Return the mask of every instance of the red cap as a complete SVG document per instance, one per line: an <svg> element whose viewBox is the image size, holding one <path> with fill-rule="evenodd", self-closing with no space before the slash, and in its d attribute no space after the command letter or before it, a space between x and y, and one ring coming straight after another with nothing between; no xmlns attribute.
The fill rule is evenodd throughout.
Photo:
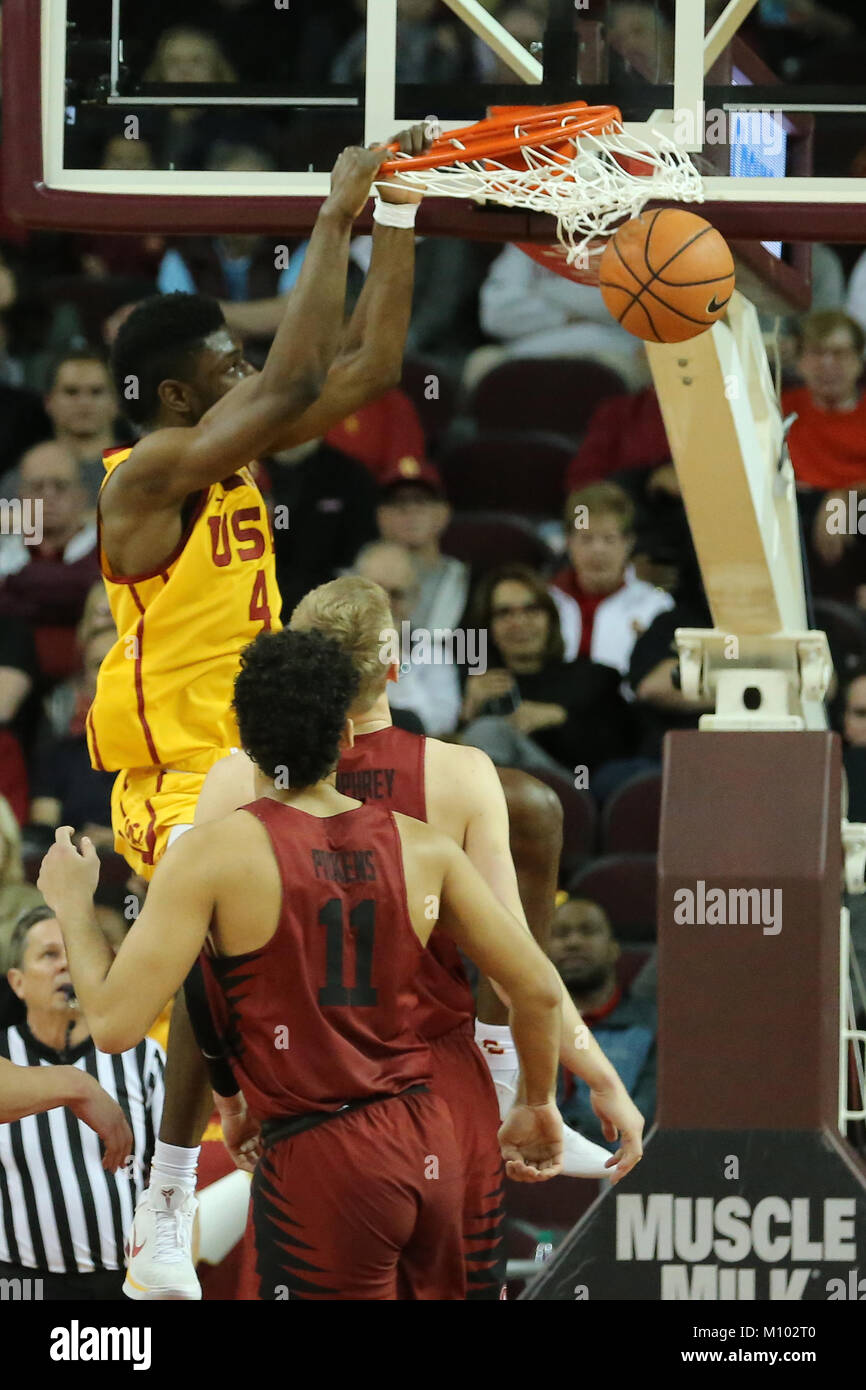
<svg viewBox="0 0 866 1390"><path fill-rule="evenodd" d="M379 480L380 491L389 491L398 485L415 484L426 488L439 498L444 497L444 489L441 477L437 469L430 463L407 454L381 474Z"/></svg>

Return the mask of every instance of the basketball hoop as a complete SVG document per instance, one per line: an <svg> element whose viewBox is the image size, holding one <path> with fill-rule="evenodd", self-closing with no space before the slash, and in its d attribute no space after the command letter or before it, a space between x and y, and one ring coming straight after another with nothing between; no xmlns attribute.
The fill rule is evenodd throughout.
<svg viewBox="0 0 866 1390"><path fill-rule="evenodd" d="M611 106L592 107L580 101L556 106L491 107L487 118L467 127L440 135L424 156L403 156L399 151L381 167L384 176L399 176L401 183L436 196L471 198L553 215L556 220L558 241L547 246L522 244L520 248L559 273L585 283L597 282L597 263L611 234L621 222L638 215L649 200L703 202L702 179L688 155L667 136L655 131L651 141L626 132L618 108Z"/></svg>

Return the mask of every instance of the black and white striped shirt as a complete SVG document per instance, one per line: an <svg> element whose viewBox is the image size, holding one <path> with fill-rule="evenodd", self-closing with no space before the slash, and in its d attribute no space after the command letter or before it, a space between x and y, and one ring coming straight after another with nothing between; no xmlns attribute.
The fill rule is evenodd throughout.
<svg viewBox="0 0 866 1390"><path fill-rule="evenodd" d="M147 1038L135 1048L115 1056L97 1051L90 1037L61 1055L37 1041L24 1023L0 1030L0 1055L23 1066L70 1064L90 1073L122 1109L134 1135L133 1157L127 1169L111 1174L103 1170L99 1137L67 1108L62 1107L0 1126L0 1260L52 1273L83 1273L124 1268L124 1233L131 1227L135 1203L143 1189L159 1127L164 1096L162 1048Z"/></svg>

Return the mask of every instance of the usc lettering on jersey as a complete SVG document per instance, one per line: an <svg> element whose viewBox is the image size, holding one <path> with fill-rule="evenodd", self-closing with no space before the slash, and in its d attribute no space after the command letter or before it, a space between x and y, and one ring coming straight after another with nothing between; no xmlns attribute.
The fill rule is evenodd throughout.
<svg viewBox="0 0 866 1390"><path fill-rule="evenodd" d="M87 719L88 744L93 768L106 770L175 766L214 748L230 748L240 741L230 703L241 650L263 630L278 629L281 602L276 582L273 539L264 499L247 467L204 491L175 551L158 571L127 577L113 576L100 541L100 563L119 638L100 667L96 695ZM106 478L131 455L131 447L105 453Z"/></svg>

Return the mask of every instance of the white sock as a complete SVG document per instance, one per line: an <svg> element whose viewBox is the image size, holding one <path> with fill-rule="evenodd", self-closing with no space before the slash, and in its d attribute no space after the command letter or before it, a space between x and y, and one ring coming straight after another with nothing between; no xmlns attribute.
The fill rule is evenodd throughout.
<svg viewBox="0 0 866 1390"><path fill-rule="evenodd" d="M172 1185L179 1186L190 1192L195 1191L198 1160L201 1146L191 1147L174 1146L157 1139L151 1168L150 1185Z"/></svg>
<svg viewBox="0 0 866 1390"><path fill-rule="evenodd" d="M488 1025L476 1019L475 1030L475 1040L485 1059L494 1081L516 1087L519 1074L519 1062L510 1027L506 1025Z"/></svg>

